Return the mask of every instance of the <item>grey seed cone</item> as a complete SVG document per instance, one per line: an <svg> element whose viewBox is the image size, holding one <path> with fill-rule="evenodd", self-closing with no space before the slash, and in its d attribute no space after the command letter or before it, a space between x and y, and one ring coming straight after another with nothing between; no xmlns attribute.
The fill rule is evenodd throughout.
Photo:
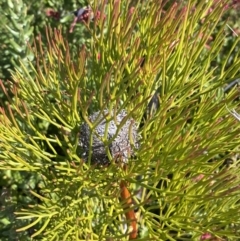
<svg viewBox="0 0 240 241"><path fill-rule="evenodd" d="M111 120L108 124L106 119L100 112L96 112L92 114L89 118L92 123L97 119L99 123L93 131L92 154L91 160L93 164L98 164L105 165L110 163L106 153L106 148L102 140L102 136L103 138L105 133L105 128L109 127L108 128L107 133L107 139L110 140L116 134L120 124L123 119L127 114L126 110L121 110L119 114L116 116L116 120ZM139 149L137 129L135 122L132 118L129 118L119 130L117 135L109 145L108 147L112 156L116 161L120 161L124 163L127 163L128 158L133 155L134 149ZM88 158L90 147L89 147L91 135L90 129L87 123L83 123L80 128L80 144L84 152L83 157L86 161ZM108 115L108 110L104 110L104 115ZM133 143L130 143L130 139L131 139ZM110 114L113 116L113 113ZM131 137L128 136L131 135Z"/></svg>

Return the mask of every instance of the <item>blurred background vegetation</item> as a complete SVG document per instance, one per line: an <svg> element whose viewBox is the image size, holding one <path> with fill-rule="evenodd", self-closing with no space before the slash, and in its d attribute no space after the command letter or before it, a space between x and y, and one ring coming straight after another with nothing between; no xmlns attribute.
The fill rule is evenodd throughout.
<svg viewBox="0 0 240 241"><path fill-rule="evenodd" d="M81 7L88 5L88 1L62 0L42 0L38 1L26 0L2 0L0 4L0 14L1 18L0 27L0 57L0 78L6 86L11 85L12 78L11 74L15 68L19 69L19 59L27 68L29 65L29 61L35 65L35 60L32 48L35 39L41 38L43 45L47 45L46 27L60 29L71 50L77 52L84 43L88 47L88 32L83 24L77 24L73 32L69 32L74 16L71 12ZM31 203L40 201L29 196L30 188L36 192L40 189L40 181L38 176L27 172L19 172L8 170L2 170L0 178L0 241L15 240L27 240L26 237L31 237L31 228L27 232L17 233L15 230L23 225L25 221L16 220L14 212ZM225 28L225 41L221 50L214 63L212 61L212 67L220 66L225 63L225 59L229 58L228 54L235 41L235 37L240 34L240 1L229 1L229 11L223 16L212 37L214 39L222 25L227 22L229 28ZM42 123L39 123L40 127L49 136L57 131L53 126L46 126ZM1 102L3 109L9 101L3 92L0 92ZM236 156L231 158L226 158L226 165L233 163L238 157ZM235 46L235 50L231 52L234 59L234 52L239 52L240 46ZM171 0L167 2L170 6L176 2ZM226 67L231 65L231 57ZM239 101L237 97L233 101ZM185 240L191 240L187 236ZM211 38L208 43L211 44ZM220 70L220 67L215 70Z"/></svg>

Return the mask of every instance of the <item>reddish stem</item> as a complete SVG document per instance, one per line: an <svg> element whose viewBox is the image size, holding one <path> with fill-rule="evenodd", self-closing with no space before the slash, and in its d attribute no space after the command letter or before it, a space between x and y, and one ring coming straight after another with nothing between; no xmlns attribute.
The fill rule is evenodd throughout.
<svg viewBox="0 0 240 241"><path fill-rule="evenodd" d="M133 208L132 206L131 208L133 201L132 203L131 195L128 189L127 188L127 184L125 181L121 181L120 183L121 193L121 201L123 202L123 206L124 210L129 210L125 212L126 219L129 224L130 224L131 230L130 234L129 235L129 240L131 240L137 238L137 222Z"/></svg>

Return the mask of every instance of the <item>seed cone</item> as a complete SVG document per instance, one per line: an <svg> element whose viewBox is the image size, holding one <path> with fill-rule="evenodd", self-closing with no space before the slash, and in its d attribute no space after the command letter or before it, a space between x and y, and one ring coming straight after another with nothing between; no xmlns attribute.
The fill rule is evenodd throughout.
<svg viewBox="0 0 240 241"><path fill-rule="evenodd" d="M113 159L117 161L117 160L122 162L127 163L129 157L130 157L134 154L134 150L139 148L137 128L134 119L130 118L126 120L124 124L120 128L119 126L123 120L127 116L127 112L125 110L121 110L117 116L108 122L106 118L107 115L113 117L113 112L110 114L108 110L104 110L104 114L100 113L100 111L93 113L89 118L92 123L97 121L97 125L94 129L91 135L91 131L87 123L82 124L80 128L80 144L84 152L82 157L87 161L90 149L90 140L92 134L92 154L91 159L93 164L105 165L110 163L109 159L106 152L106 148L109 148L111 154ZM113 138L115 138L107 145L103 143L103 138L105 134L105 129L107 128L107 141Z"/></svg>

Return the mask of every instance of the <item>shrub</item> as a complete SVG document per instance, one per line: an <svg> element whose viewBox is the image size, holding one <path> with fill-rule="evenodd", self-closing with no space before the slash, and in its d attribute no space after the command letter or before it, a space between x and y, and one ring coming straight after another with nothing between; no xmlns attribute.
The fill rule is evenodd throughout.
<svg viewBox="0 0 240 241"><path fill-rule="evenodd" d="M44 44L38 39L32 50L36 57L36 67L29 64L34 75L29 74L30 69L21 64L21 71L17 69L13 75L12 93L14 96L7 109L1 109L0 138L1 161L0 168L35 174L40 181L37 189L29 188L28 195L36 198L30 203L15 213L18 219L27 221L27 224L18 229L19 232L29 230L29 236L43 240L127 240L136 238L140 240L201 240L213 238L235 240L239 235L239 185L238 158L239 122L228 112L227 108L237 108L237 87L225 94L223 88L239 75L239 53L235 47L240 42L238 37L221 65L214 66L223 46L225 25L219 27L217 34L213 34L222 16L228 11L227 1L190 1L165 5L163 1L154 0L140 3L125 1L103 2L97 7L97 1L92 5L94 20L83 23L89 34L89 45L81 47L78 52L70 48L66 39L60 30L47 29L48 49L43 48ZM130 120L134 120L140 136L140 148L135 148L130 136L132 126L129 124L129 137L135 155L129 155L127 163L122 161L121 155L113 155L110 147L122 127ZM93 149L87 152L88 158L85 158L85 151L80 144L81 125L88 125L90 134L88 147L91 147L92 140L97 137L104 146L110 164L100 165L92 164ZM108 125L113 121L118 127L115 134L109 138ZM96 130L101 122L106 123L103 136ZM116 117L125 109L128 114L119 122ZM152 96L158 99L157 104L152 109L151 100ZM55 131L51 135L46 130L50 125ZM225 165L228 158L236 160L230 165ZM98 118L91 118L93 113L100 113ZM2 90L9 95L2 82ZM227 65L230 58L232 65Z"/></svg>

